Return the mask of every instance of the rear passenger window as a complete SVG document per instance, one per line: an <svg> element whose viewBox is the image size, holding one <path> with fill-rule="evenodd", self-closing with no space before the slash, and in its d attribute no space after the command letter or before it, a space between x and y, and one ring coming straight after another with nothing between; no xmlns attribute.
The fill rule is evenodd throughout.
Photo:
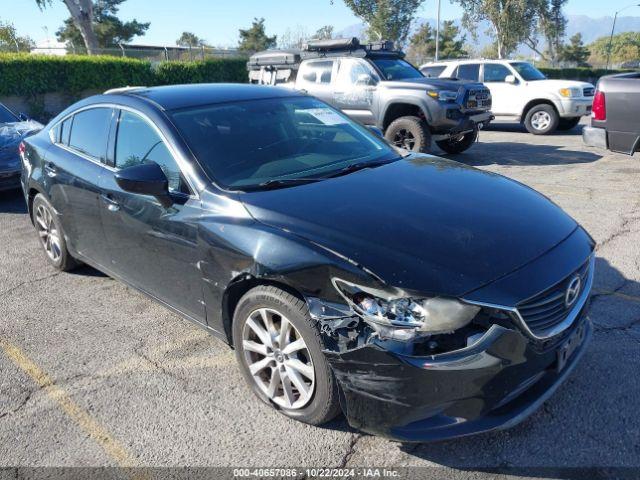
<svg viewBox="0 0 640 480"><path fill-rule="evenodd" d="M421 72L427 77L432 78L436 78L440 76L444 71L446 67L447 66L429 66L421 68Z"/></svg>
<svg viewBox="0 0 640 480"><path fill-rule="evenodd" d="M57 141L65 145L69 145L69 140L73 119L73 115L59 125L60 130L60 134Z"/></svg>
<svg viewBox="0 0 640 480"><path fill-rule="evenodd" d="M122 110L118 124L115 153L115 167L120 169L151 162L157 163L163 170L168 180L170 190L183 193L190 194L189 189L173 156L162 139L153 127L139 115Z"/></svg>
<svg viewBox="0 0 640 480"><path fill-rule="evenodd" d="M457 72L455 76L460 79L468 80L479 81L479 77L480 65L478 64L462 64L458 66Z"/></svg>
<svg viewBox="0 0 640 480"><path fill-rule="evenodd" d="M109 108L102 108L98 107L82 111L74 115L73 122L68 142L69 146L78 151L101 161L105 161L110 126L113 110Z"/></svg>
<svg viewBox="0 0 640 480"><path fill-rule="evenodd" d="M333 66L334 62L330 60L326 61L307 62L302 64L301 70L299 73L304 81L310 83L330 84L332 79Z"/></svg>

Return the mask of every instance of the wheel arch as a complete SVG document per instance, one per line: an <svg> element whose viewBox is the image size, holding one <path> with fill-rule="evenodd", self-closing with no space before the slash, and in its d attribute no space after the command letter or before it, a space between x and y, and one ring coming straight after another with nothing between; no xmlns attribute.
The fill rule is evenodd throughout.
<svg viewBox="0 0 640 480"><path fill-rule="evenodd" d="M42 194L47 200L49 200L47 195L41 187L34 185L29 185L27 199L28 214L31 221L33 225L33 203L35 198L38 194Z"/></svg>
<svg viewBox="0 0 640 480"><path fill-rule="evenodd" d="M419 104L404 100L404 101L395 102L388 105L385 110L381 126L384 133L391 123L399 118L410 116L417 116L427 121L427 115L423 108Z"/></svg>
<svg viewBox="0 0 640 480"><path fill-rule="evenodd" d="M546 98L538 98L531 100L527 103L523 109L520 120L521 123L524 123L526 117L530 110L536 106L541 105L549 105L554 108L555 112L560 116L559 110L555 103L551 100Z"/></svg>

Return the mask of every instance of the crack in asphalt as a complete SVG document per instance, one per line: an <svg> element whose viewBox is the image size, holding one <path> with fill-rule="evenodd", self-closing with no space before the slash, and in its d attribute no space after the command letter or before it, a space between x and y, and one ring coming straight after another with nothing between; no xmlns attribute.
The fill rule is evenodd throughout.
<svg viewBox="0 0 640 480"><path fill-rule="evenodd" d="M349 444L346 451L339 464L338 469L347 467L348 463L355 452L355 448L359 440L365 436L361 433L352 433Z"/></svg>
<svg viewBox="0 0 640 480"><path fill-rule="evenodd" d="M42 388L36 388L38 389L30 390L18 406L6 412L0 414L0 420L6 417L9 417L15 414L19 411L26 406L36 392Z"/></svg>
<svg viewBox="0 0 640 480"><path fill-rule="evenodd" d="M63 272L54 272L48 275L34 279L22 282L4 291L0 292L0 297L4 297L25 286L41 282L57 276Z"/></svg>
<svg viewBox="0 0 640 480"><path fill-rule="evenodd" d="M631 215L629 215L633 213L637 212L640 207L640 202L636 202L627 215L625 218L625 214L622 214L623 218L623 221L619 228L611 235L604 240L598 245L598 249L599 249L607 245L622 236L633 232L632 225L635 222L640 221L640 217Z"/></svg>

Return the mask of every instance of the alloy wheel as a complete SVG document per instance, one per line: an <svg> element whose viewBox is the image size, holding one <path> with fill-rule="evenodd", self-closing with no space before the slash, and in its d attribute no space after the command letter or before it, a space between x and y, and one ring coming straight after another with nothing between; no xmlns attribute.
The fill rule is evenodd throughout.
<svg viewBox="0 0 640 480"><path fill-rule="evenodd" d="M61 257L62 253L60 237L51 213L50 210L43 205L39 205L36 211L36 227L42 244L49 258L54 262L58 262Z"/></svg>
<svg viewBox="0 0 640 480"><path fill-rule="evenodd" d="M267 397L279 406L291 410L300 409L309 403L313 395L315 386L315 371L307 345L295 326L282 314L270 308L262 308L251 312L243 327L243 341L242 346L244 357L250 373L256 384Z"/></svg>
<svg viewBox="0 0 640 480"><path fill-rule="evenodd" d="M551 116L546 111L540 111L533 114L531 118L531 125L537 130L543 130L547 129L550 125L552 121Z"/></svg>
<svg viewBox="0 0 640 480"><path fill-rule="evenodd" d="M415 145L416 141L415 137L412 132L406 129L399 129L395 134L393 141L393 145L407 150L412 151Z"/></svg>

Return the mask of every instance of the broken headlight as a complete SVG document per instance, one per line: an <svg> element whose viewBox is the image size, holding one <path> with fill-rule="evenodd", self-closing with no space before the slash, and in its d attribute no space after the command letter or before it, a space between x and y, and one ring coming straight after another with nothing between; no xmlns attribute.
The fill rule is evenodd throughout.
<svg viewBox="0 0 640 480"><path fill-rule="evenodd" d="M334 279L334 285L350 306L359 316L376 330L398 339L409 339L419 335L430 335L452 332L469 324L480 311L479 307L467 304L455 299L437 297L429 298L412 298L407 296L400 291L374 289L357 285L338 279Z"/></svg>

